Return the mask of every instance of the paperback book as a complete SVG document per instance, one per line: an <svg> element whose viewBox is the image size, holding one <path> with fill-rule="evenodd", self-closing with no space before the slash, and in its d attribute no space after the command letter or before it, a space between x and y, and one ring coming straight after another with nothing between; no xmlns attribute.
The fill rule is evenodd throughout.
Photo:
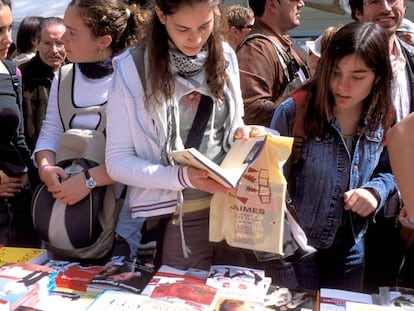
<svg viewBox="0 0 414 311"><path fill-rule="evenodd" d="M176 308L182 307L178 310L188 309L190 310L207 311L212 310L215 297L217 290L216 288L206 285L205 281L209 272L207 271L197 269L181 270L172 268L164 265L154 275L143 291L142 294L150 297L156 301L164 301Z"/></svg>
<svg viewBox="0 0 414 311"><path fill-rule="evenodd" d="M90 282L87 288L88 292L100 292L104 290L111 289L128 291L136 294L141 293L144 288L153 276L154 272L153 268L140 264L136 259L130 260L126 260L122 257L117 258L113 257L104 267L104 269L97 274Z"/></svg>
<svg viewBox="0 0 414 311"><path fill-rule="evenodd" d="M260 153L265 143L266 136L257 136L249 138L248 140L236 140L220 165L216 164L194 148L173 151L169 153L176 161L184 165L192 166L199 169L208 171L210 177L220 183L227 187L234 188L237 184L246 170L254 161Z"/></svg>
<svg viewBox="0 0 414 311"><path fill-rule="evenodd" d="M10 310L15 310L27 301L37 301L42 297L47 295L55 289L55 279L57 274L55 270L41 265L24 263L7 263L0 267L0 300L7 303L9 306Z"/></svg>
<svg viewBox="0 0 414 311"><path fill-rule="evenodd" d="M87 291L89 284L94 277L104 270L104 266L94 265L83 265L79 262L75 262L62 260L49 260L45 265L58 271L58 274L56 278L56 286L61 288L65 288L83 292Z"/></svg>
<svg viewBox="0 0 414 311"><path fill-rule="evenodd" d="M37 264L44 264L48 260L47 251L46 249L33 248L13 247L2 246L0 249L0 265L7 263L12 263L17 262Z"/></svg>

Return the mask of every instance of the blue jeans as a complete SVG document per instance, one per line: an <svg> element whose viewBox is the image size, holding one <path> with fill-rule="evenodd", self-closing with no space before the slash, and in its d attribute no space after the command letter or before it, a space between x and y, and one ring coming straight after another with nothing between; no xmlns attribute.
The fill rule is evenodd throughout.
<svg viewBox="0 0 414 311"><path fill-rule="evenodd" d="M299 287L309 289L317 289L324 287L356 291L363 291L364 261L364 253L363 240L349 248L340 246L334 247L324 250L319 250L315 253L307 257L301 259L293 263L298 281Z"/></svg>
<svg viewBox="0 0 414 311"><path fill-rule="evenodd" d="M141 230L146 218L141 217L135 218L131 218L130 208L126 198L119 214L118 222L116 228L116 233L124 239L128 243L130 250L130 256L135 257L137 253L138 248L141 241L142 235Z"/></svg>

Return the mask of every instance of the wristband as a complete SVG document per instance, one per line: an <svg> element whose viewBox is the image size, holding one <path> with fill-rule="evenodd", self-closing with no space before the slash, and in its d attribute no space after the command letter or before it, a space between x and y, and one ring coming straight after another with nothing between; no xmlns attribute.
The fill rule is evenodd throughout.
<svg viewBox="0 0 414 311"><path fill-rule="evenodd" d="M39 176L41 174L44 169L45 168L52 165L48 164L44 164L40 166L38 170L39 170Z"/></svg>

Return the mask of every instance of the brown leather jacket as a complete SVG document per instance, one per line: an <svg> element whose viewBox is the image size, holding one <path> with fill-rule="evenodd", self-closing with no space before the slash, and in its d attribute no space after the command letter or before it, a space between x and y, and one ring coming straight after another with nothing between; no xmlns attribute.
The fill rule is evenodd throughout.
<svg viewBox="0 0 414 311"><path fill-rule="evenodd" d="M253 124L269 126L271 120L276 106L276 102L282 94L288 83L287 77L285 76L275 48L269 40L258 38L254 38L246 42L237 49L237 56L240 70L241 88L244 101L245 113L244 120L246 124ZM276 33L265 24L257 20L251 33L258 33L266 35L294 57L305 74L310 78L310 70L308 64L308 56L306 52L298 46L292 43L288 35L282 36Z"/></svg>

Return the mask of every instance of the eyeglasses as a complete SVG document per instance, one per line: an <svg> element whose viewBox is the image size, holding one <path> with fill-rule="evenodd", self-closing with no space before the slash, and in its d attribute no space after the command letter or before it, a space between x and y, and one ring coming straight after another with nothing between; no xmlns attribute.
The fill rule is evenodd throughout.
<svg viewBox="0 0 414 311"><path fill-rule="evenodd" d="M372 7L379 7L385 4L386 3L389 5L387 6L393 7L400 3L402 1L400 0L369 0L365 2L363 2L364 5Z"/></svg>

